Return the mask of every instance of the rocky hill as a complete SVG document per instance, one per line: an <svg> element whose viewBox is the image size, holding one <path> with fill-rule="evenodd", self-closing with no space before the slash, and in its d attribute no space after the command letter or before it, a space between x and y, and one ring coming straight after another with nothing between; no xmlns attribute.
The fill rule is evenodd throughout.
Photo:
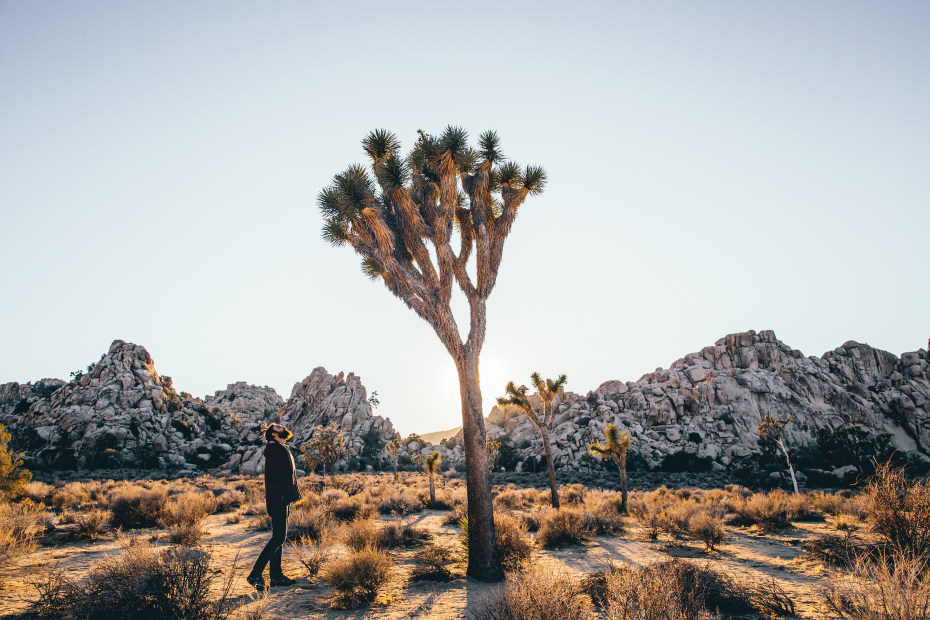
<svg viewBox="0 0 930 620"><path fill-rule="evenodd" d="M634 382L608 381L586 395L566 392L555 401L558 412L551 435L558 468L600 468L600 460L587 454L586 446L602 439L604 426L613 422L632 436L631 458L649 468L729 470L758 456L757 428L765 415L793 421L783 430L788 444L799 450L816 444L821 433L858 426L873 438L886 433L893 448L915 459L930 460L930 374L927 350L896 355L851 341L819 357L807 357L779 341L771 331L734 333ZM169 376L160 376L144 347L116 340L101 360L73 380L44 379L33 383L0 385L0 420L14 435L14 448L25 452L29 467L46 470L117 468L187 471L210 469L251 474L262 471L260 425L278 419L293 430L296 444L305 442L318 425L336 423L347 437L348 456L373 462L389 460L382 446L397 434L389 420L373 415L366 389L356 375L332 375L320 367L296 385L286 401L272 389L238 382L203 399L176 391ZM522 468L543 454L538 433L524 414L495 406L487 419L488 436L512 445L511 467ZM443 454L443 467L464 468L460 433L437 446L411 441L406 447L407 457L437 449Z"/></svg>
<svg viewBox="0 0 930 620"><path fill-rule="evenodd" d="M793 421L783 430L787 443L798 450L815 444L820 430L832 431L857 424L873 437L886 432L894 449L925 461L930 450L930 381L927 351L904 353L901 357L852 341L819 357L807 357L778 340L772 331L733 333L673 363L670 368L648 373L635 382L607 381L587 396L566 392L554 401L558 411L551 436L558 468L597 467L601 460L586 456L586 445L603 439L604 426L612 422L631 434L631 454L652 468L683 469L697 467L722 471L759 452L757 429L765 415ZM494 407L486 421L489 439L508 437L516 449L518 466L543 453L538 432L524 413ZM444 465L462 466L461 434L437 448L444 453Z"/></svg>
<svg viewBox="0 0 930 620"><path fill-rule="evenodd" d="M358 377L331 376L321 367L295 386L286 403L272 388L236 383L203 399L176 390L170 377L159 375L148 352L141 346L117 340L100 360L68 382L48 378L23 385L16 383L0 384L0 421L13 435L13 449L24 451L28 467L39 470L86 470L124 468L175 471L214 469L250 474L262 472L260 425L278 418L292 428L297 439L305 441L318 423L338 420L348 440L348 457L359 456L370 444L381 445L397 435L389 421L372 414L365 389Z"/></svg>

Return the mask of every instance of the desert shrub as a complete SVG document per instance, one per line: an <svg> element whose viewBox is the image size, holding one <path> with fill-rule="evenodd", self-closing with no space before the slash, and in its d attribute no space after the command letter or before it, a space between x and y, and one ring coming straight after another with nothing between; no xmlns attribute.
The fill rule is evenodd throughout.
<svg viewBox="0 0 930 620"><path fill-rule="evenodd" d="M494 508L498 510L502 509L511 510L522 510L533 504L533 499L532 495L528 495L523 489L517 489L514 484L496 494L493 500Z"/></svg>
<svg viewBox="0 0 930 620"><path fill-rule="evenodd" d="M572 504L579 505L584 503L585 495L587 491L586 487L582 484L574 483L575 484L564 485L559 490L559 495L560 503L565 504Z"/></svg>
<svg viewBox="0 0 930 620"><path fill-rule="evenodd" d="M901 552L907 552L922 556L930 556L930 480L908 480L903 469L894 467L890 462L879 467L875 475L869 482L868 489L872 504L872 511L869 516L873 530Z"/></svg>
<svg viewBox="0 0 930 620"><path fill-rule="evenodd" d="M331 488L323 491L320 496L323 503L330 504L334 504L335 502L347 499L349 496L347 492L338 488Z"/></svg>
<svg viewBox="0 0 930 620"><path fill-rule="evenodd" d="M600 497L589 494L585 502L585 518L589 527L595 535L611 535L615 536L621 534L625 529L624 515L621 511L621 500L619 495L611 495Z"/></svg>
<svg viewBox="0 0 930 620"><path fill-rule="evenodd" d="M825 519L823 511L820 510L818 506L821 502L819 497L814 497L806 492L788 495L788 511L791 515L791 520L801 522L823 522Z"/></svg>
<svg viewBox="0 0 930 620"><path fill-rule="evenodd" d="M682 540L689 531L689 526L692 516L697 512L698 508L697 502L690 500L684 500L674 501L666 505L660 512L658 516L658 526L659 530L667 534L676 540Z"/></svg>
<svg viewBox="0 0 930 620"><path fill-rule="evenodd" d="M142 619L184 618L188 620L203 620L230 617L232 606L229 596L231 580L217 598L210 590L216 576L210 567L209 557L205 552L182 547L161 551L146 545L134 545L119 556L106 558L96 565L82 582L73 582L61 573L54 573L37 586L40 595L32 601L32 612L41 618L83 619L87 618Z"/></svg>
<svg viewBox="0 0 930 620"><path fill-rule="evenodd" d="M43 503L47 505L51 504L51 498L56 489L53 485L36 481L31 481L26 484L22 494L22 497L36 503Z"/></svg>
<svg viewBox="0 0 930 620"><path fill-rule="evenodd" d="M352 608L369 604L376 598L379 590L389 580L392 562L382 550L370 548L353 551L347 556L334 559L323 566L322 577L336 588L336 594L331 605L338 609Z"/></svg>
<svg viewBox="0 0 930 620"><path fill-rule="evenodd" d="M569 576L559 571L535 566L511 575L504 586L491 594L477 605L468 616L473 620L592 620L593 616L581 594L580 584Z"/></svg>
<svg viewBox="0 0 930 620"><path fill-rule="evenodd" d="M426 529L416 526L412 521L396 519L381 526L381 538L382 546L388 548L402 548L418 546L423 544L431 539L431 535Z"/></svg>
<svg viewBox="0 0 930 620"><path fill-rule="evenodd" d="M318 574L322 566L328 561L330 554L329 542L318 538L316 539L306 536L304 536L289 544L298 562L307 570L309 578L312 578Z"/></svg>
<svg viewBox="0 0 930 620"><path fill-rule="evenodd" d="M254 502L246 505L242 512L245 516L256 516L267 515L267 508L264 501L258 502Z"/></svg>
<svg viewBox="0 0 930 620"><path fill-rule="evenodd" d="M242 513L238 511L234 512L227 513L226 522L228 524L239 524L242 520Z"/></svg>
<svg viewBox="0 0 930 620"><path fill-rule="evenodd" d="M547 507L535 507L531 511L519 513L517 517L521 520L523 529L530 532L538 532L544 516L553 509Z"/></svg>
<svg viewBox="0 0 930 620"><path fill-rule="evenodd" d="M220 513L229 512L239 508L247 503L247 497L244 492L232 490L234 491L226 491L215 497L215 512Z"/></svg>
<svg viewBox="0 0 930 620"><path fill-rule="evenodd" d="M552 547L562 545L579 544L590 539L593 535L593 531L583 510L572 508L566 508L558 510L551 510L544 516L539 528L536 539L543 547Z"/></svg>
<svg viewBox="0 0 930 620"><path fill-rule="evenodd" d="M0 423L0 501L18 498L25 493L27 484L32 479L32 474L23 467L22 454L15 454L9 451L8 443L11 439L11 435L5 431L4 426Z"/></svg>
<svg viewBox="0 0 930 620"><path fill-rule="evenodd" d="M80 538L88 538L91 540L96 540L104 526L110 521L111 516L109 511L95 509L86 512L76 513L74 521L77 525L76 532L76 536Z"/></svg>
<svg viewBox="0 0 930 620"><path fill-rule="evenodd" d="M861 620L913 620L930 618L930 569L927 558L914 553L897 550L892 555L873 558L859 558L855 563L851 572L833 580L825 595L827 603L840 617Z"/></svg>
<svg viewBox="0 0 930 620"><path fill-rule="evenodd" d="M527 562L532 557L532 543L527 536L520 520L506 513L495 513L494 517L495 523L495 537L501 563L505 570L517 570ZM468 522L467 516L463 516L459 521L461 532L459 539L467 551L469 545Z"/></svg>
<svg viewBox="0 0 930 620"><path fill-rule="evenodd" d="M676 560L671 560L640 568L613 565L607 570L590 576L585 582L585 588L594 603L602 608L607 618L614 619L645 620L701 620L713 617L710 612L721 612L728 615L749 613L754 610L740 587L725 575L711 569Z"/></svg>
<svg viewBox="0 0 930 620"><path fill-rule="evenodd" d="M417 552L415 559L415 565L411 573L412 580L419 580L445 582L450 581L456 577L448 568L457 560L455 553L450 547L432 544Z"/></svg>
<svg viewBox="0 0 930 620"><path fill-rule="evenodd" d="M0 503L0 566L17 556L33 550L38 540L48 527L48 515L41 504L35 504L26 500L19 503Z"/></svg>
<svg viewBox="0 0 930 620"><path fill-rule="evenodd" d="M726 538L726 531L723 518L709 512L701 511L692 516L689 522L688 527L689 534L695 538L705 543L707 550L714 551L717 545L721 544Z"/></svg>
<svg viewBox="0 0 930 620"><path fill-rule="evenodd" d="M382 514L406 515L415 512L421 512L423 509L423 503L417 494L407 490L398 490L382 498L378 504L378 511Z"/></svg>
<svg viewBox="0 0 930 620"><path fill-rule="evenodd" d="M156 525L162 514L167 498L167 492L161 487L146 489L133 486L125 486L112 491L108 499L108 506L111 513L111 522L115 527L124 528L152 527Z"/></svg>
<svg viewBox="0 0 930 620"><path fill-rule="evenodd" d="M306 507L292 508L289 515L287 536L289 540L295 540L299 538L306 537L316 540L320 540L328 533L336 530L337 526L328 508L321 505L308 508Z"/></svg>
<svg viewBox="0 0 930 620"><path fill-rule="evenodd" d="M341 537L343 543L349 548L355 551L359 551L367 548L380 549L384 548L382 537L382 530L379 524L369 519L355 521L350 525L343 526Z"/></svg>
<svg viewBox="0 0 930 620"><path fill-rule="evenodd" d="M331 512L334 518L339 521L346 522L354 521L360 519L368 519L372 517L375 511L373 506L364 502L361 498L355 496L337 500L331 504Z"/></svg>
<svg viewBox="0 0 930 620"><path fill-rule="evenodd" d="M49 499L51 507L57 510L72 510L80 508L83 503L91 501L90 495L83 487L80 483L69 483L63 487L54 491Z"/></svg>
<svg viewBox="0 0 930 620"><path fill-rule="evenodd" d="M735 525L754 525L765 531L776 531L790 526L793 515L788 493L779 488L768 493L756 493L749 497L742 500L735 508L735 516L732 520Z"/></svg>
<svg viewBox="0 0 930 620"><path fill-rule="evenodd" d="M640 503L630 503L629 512L645 531L647 537L651 540L656 540L660 531L660 514L661 510L655 502L649 501L644 501Z"/></svg>
<svg viewBox="0 0 930 620"><path fill-rule="evenodd" d="M178 526L189 526L199 524L208 516L214 513L216 508L216 498L210 493L188 491L170 498L164 507L157 523L163 527Z"/></svg>
<svg viewBox="0 0 930 620"><path fill-rule="evenodd" d="M501 563L505 570L515 570L521 567L532 557L532 542L527 536L519 520L512 516L503 513L495 514L495 527L496 539Z"/></svg>

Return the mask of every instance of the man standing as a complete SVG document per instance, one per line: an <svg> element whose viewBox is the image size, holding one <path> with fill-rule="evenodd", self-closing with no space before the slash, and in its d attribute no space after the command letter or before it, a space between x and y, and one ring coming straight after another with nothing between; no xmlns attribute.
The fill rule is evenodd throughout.
<svg viewBox="0 0 930 620"><path fill-rule="evenodd" d="M261 552L246 581L260 592L266 590L263 574L266 565L270 563L270 583L271 587L292 585L294 581L283 574L281 565L283 548L286 537L287 522L290 504L301 498L297 483L295 463L289 449L284 446L285 442L292 437L292 433L283 425L271 424L263 431L267 442L263 453L265 461L264 471L266 507L271 520L272 536Z"/></svg>

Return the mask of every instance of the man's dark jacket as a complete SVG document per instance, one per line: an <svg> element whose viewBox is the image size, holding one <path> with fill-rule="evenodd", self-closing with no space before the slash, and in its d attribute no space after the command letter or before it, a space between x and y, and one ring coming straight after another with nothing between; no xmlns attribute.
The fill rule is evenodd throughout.
<svg viewBox="0 0 930 620"><path fill-rule="evenodd" d="M264 468L266 506L270 512L273 508L284 506L300 499L300 492L298 487L294 462L289 450L283 445L276 441L269 441L264 448L265 470Z"/></svg>

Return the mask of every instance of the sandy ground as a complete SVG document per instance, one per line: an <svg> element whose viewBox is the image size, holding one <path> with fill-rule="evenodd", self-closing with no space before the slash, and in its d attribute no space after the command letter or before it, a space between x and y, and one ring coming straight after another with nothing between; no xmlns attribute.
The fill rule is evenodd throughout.
<svg viewBox="0 0 930 620"><path fill-rule="evenodd" d="M329 608L333 588L318 579L306 580L306 572L289 550L285 552L285 572L299 580L289 588L274 588L264 599L255 594L243 578L271 533L252 527L255 517L243 516L241 523L227 523L227 514L209 516L206 526L209 534L204 543L217 570L227 574L239 558L233 595L244 611L266 606L264 618L360 618L383 619L420 618L465 618L467 609L485 597L495 586L464 578L465 563L456 564L453 571L460 576L449 583L415 582L409 579L416 548L389 552L398 565L390 582L372 608L350 611L334 611ZM698 543L673 545L666 541L649 541L630 519L630 529L620 537L599 537L583 545L536 551L536 561L578 575L603 569L609 561L642 565L675 557L687 558L746 580L761 582L774 579L793 599L800 618L831 618L821 606L823 589L834 571L804 557L803 541L830 531L824 523L800 523L778 534L764 534L745 527L728 527L730 538L717 553L705 553ZM7 617L24 611L36 590L32 584L52 569L64 570L73 578L79 578L106 555L118 555L123 549L115 534L109 531L96 541L61 541L19 558L0 572L0 613ZM431 532L435 542L456 546L459 529L440 523L446 513L428 510L410 518ZM134 530L131 535L149 538L161 534L160 530Z"/></svg>

